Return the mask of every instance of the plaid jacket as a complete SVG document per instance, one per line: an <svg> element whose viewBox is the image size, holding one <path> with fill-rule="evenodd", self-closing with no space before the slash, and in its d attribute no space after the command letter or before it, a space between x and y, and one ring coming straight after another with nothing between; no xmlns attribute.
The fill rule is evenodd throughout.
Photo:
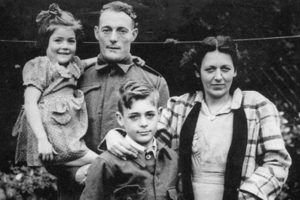
<svg viewBox="0 0 300 200"><path fill-rule="evenodd" d="M236 109L243 108L246 116L247 121L248 139L246 147L246 151L243 162L240 184L238 195L239 199L254 199L248 193L254 195L259 199L275 199L280 192L283 185L287 179L289 166L291 165L291 159L285 147L280 130L280 121L277 109L274 104L258 92L252 91L242 91L238 89L233 93L232 110ZM199 91L193 94L188 93L178 97L173 97L169 99L166 110L164 109L158 126L160 130L167 130L159 132L158 139L168 144L173 149L178 151L179 145L179 137L182 126L188 114L196 103L203 101L203 93Z"/></svg>

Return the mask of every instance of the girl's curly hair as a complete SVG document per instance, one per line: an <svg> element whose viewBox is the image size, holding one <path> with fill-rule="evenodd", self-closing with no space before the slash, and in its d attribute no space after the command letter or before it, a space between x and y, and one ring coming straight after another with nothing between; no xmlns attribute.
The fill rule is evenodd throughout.
<svg viewBox="0 0 300 200"><path fill-rule="evenodd" d="M54 3L49 6L49 10L45 11L41 11L36 17L36 21L38 25L38 46L45 50L47 48L49 40L50 37L57 27L58 26L66 26L70 27L74 30L76 37L77 40L80 39L83 34L82 30L82 26L80 21L75 19L73 15L69 12L63 10L59 8L58 4Z"/></svg>

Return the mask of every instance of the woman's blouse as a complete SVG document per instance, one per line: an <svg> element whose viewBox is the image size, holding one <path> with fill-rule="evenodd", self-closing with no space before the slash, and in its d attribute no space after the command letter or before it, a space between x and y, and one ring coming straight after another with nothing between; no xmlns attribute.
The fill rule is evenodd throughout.
<svg viewBox="0 0 300 200"><path fill-rule="evenodd" d="M192 152L192 182L195 199L202 200L200 199L222 200L224 189L224 176L226 165L227 157L232 138L233 128L233 114L231 111L231 101L228 101L214 116L210 111L205 101L202 101L202 106L197 123L193 141Z"/></svg>

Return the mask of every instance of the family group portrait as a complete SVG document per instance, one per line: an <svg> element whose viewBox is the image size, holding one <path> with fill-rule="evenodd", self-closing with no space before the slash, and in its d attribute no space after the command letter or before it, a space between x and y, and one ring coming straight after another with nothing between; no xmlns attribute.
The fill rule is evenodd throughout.
<svg viewBox="0 0 300 200"><path fill-rule="evenodd" d="M0 106L0 200L300 200L300 0L84 0L0 0Z"/></svg>

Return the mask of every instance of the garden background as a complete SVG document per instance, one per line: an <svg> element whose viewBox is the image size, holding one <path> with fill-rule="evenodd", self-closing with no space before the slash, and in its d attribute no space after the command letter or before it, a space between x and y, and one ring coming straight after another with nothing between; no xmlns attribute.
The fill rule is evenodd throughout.
<svg viewBox="0 0 300 200"><path fill-rule="evenodd" d="M180 95L186 91L183 80L182 74L178 73L180 66L180 61L183 57L185 52L198 44L193 42L180 43L163 41L199 41L205 37L218 34L229 35L237 41L241 54L241 62L238 73L243 77L240 81L242 89L259 91L276 104L281 114L282 130L287 147L292 157L293 161L288 180L279 199L300 199L300 172L299 168L300 164L300 118L299 114L300 102L300 66L300 0L294 0L136 0L127 0L128 3L134 6L137 12L139 21L139 35L132 49L133 54L142 57L148 65L160 72L166 79L170 88L171 95ZM99 49L93 33L93 27L97 24L99 9L107 0L4 0L0 0L0 143L0 199L55 199L56 186L54 177L48 174L42 169L30 169L13 165L15 143L16 139L11 136L11 130L23 102L23 93L21 72L25 62L34 57L43 54L36 46L34 42L37 30L35 18L40 10L47 10L50 3L57 2L61 8L72 12L83 24L85 36L79 47L77 53L82 59L98 55ZM293 36L288 39L284 36Z"/></svg>

